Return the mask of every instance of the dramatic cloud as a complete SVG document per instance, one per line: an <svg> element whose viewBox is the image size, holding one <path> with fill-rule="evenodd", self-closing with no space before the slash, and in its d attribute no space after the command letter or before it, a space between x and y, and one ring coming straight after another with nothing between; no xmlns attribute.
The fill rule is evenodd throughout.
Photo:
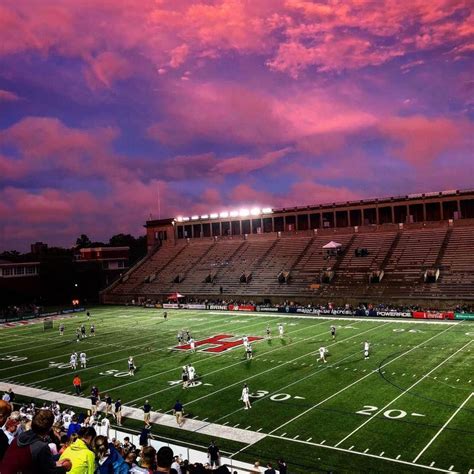
<svg viewBox="0 0 474 474"><path fill-rule="evenodd" d="M288 206L472 186L474 121L474 6L471 0L329 0L212 0L148 0L28 1L4 0L0 6L0 213L2 224L0 248L25 248L36 239L69 246L81 232L99 240L118 232L142 233L146 218L192 214L239 206Z"/></svg>

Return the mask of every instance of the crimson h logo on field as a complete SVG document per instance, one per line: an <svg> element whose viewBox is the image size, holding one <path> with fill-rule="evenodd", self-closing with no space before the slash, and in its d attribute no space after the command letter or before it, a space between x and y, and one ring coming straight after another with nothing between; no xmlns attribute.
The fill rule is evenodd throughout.
<svg viewBox="0 0 474 474"><path fill-rule="evenodd" d="M199 341L195 341L195 347L198 348L202 346L211 346L199 350L203 352L216 353L221 353L239 346L243 345L242 337L237 337L231 334L220 334ZM183 345L179 345L174 347L174 349L186 351L191 349L191 344L185 344ZM248 339L249 343L256 341L262 340L264 337L254 336L249 336Z"/></svg>

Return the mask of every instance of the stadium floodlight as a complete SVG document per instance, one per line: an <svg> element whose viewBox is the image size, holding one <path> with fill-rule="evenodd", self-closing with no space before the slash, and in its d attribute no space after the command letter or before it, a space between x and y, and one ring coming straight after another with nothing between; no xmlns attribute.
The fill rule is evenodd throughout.
<svg viewBox="0 0 474 474"><path fill-rule="evenodd" d="M250 212L251 214L251 215L255 216L260 214L260 209L258 208L252 208Z"/></svg>
<svg viewBox="0 0 474 474"><path fill-rule="evenodd" d="M182 221L188 221L191 219L188 217L184 217L183 216Z"/></svg>
<svg viewBox="0 0 474 474"><path fill-rule="evenodd" d="M219 217L218 213L211 213L210 216L211 219L215 219Z"/></svg>
<svg viewBox="0 0 474 474"><path fill-rule="evenodd" d="M229 217L229 213L226 211L222 211L221 213L220 211L220 216L221 218L225 218Z"/></svg>
<svg viewBox="0 0 474 474"><path fill-rule="evenodd" d="M270 214L272 213L272 209L270 208L264 208L261 210L262 214Z"/></svg>
<svg viewBox="0 0 474 474"><path fill-rule="evenodd" d="M239 214L239 212L237 211L231 211L230 213L230 217L237 217Z"/></svg>
<svg viewBox="0 0 474 474"><path fill-rule="evenodd" d="M183 222L183 217L182 216L178 216L176 219L177 222Z"/></svg>
<svg viewBox="0 0 474 474"><path fill-rule="evenodd" d="M195 215L191 217L191 220L198 220L199 218L199 216L197 215Z"/></svg>
<svg viewBox="0 0 474 474"><path fill-rule="evenodd" d="M240 215L241 217L245 217L249 215L250 211L247 209L241 209L240 211Z"/></svg>
<svg viewBox="0 0 474 474"><path fill-rule="evenodd" d="M200 219L208 219L209 217L210 216L206 214L204 215L199 216L202 218Z"/></svg>

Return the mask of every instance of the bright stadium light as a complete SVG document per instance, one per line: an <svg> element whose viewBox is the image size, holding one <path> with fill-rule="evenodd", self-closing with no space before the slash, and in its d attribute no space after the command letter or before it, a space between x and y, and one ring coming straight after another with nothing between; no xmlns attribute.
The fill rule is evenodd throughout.
<svg viewBox="0 0 474 474"><path fill-rule="evenodd" d="M245 217L249 215L250 211L247 209L241 209L240 211L240 215L241 217Z"/></svg>
<svg viewBox="0 0 474 474"><path fill-rule="evenodd" d="M215 219L219 217L218 213L211 213L210 216L211 219Z"/></svg>
<svg viewBox="0 0 474 474"><path fill-rule="evenodd" d="M209 217L210 216L206 214L204 215L199 216L202 218L200 219L208 219Z"/></svg>
<svg viewBox="0 0 474 474"><path fill-rule="evenodd" d="M231 217L237 217L239 214L239 212L237 211L231 211L230 214Z"/></svg>
<svg viewBox="0 0 474 474"><path fill-rule="evenodd" d="M225 218L229 217L229 213L226 211L224 211L220 213L220 217L223 218Z"/></svg>
<svg viewBox="0 0 474 474"><path fill-rule="evenodd" d="M261 210L262 214L270 214L272 213L272 209L270 208L264 208Z"/></svg>
<svg viewBox="0 0 474 474"><path fill-rule="evenodd" d="M255 216L260 214L260 209L258 208L253 208L252 210L251 208L251 212L250 210L251 215Z"/></svg>
<svg viewBox="0 0 474 474"><path fill-rule="evenodd" d="M199 216L197 215L195 215L191 217L191 220L198 220L199 218Z"/></svg>
<svg viewBox="0 0 474 474"><path fill-rule="evenodd" d="M191 219L188 217L184 217L183 216L182 221L188 221Z"/></svg>
<svg viewBox="0 0 474 474"><path fill-rule="evenodd" d="M177 222L183 222L183 217L182 216L178 216L176 219Z"/></svg>

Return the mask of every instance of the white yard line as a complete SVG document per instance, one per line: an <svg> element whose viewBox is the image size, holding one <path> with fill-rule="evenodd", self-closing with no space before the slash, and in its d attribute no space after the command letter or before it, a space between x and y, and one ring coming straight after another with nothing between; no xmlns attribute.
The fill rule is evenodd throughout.
<svg viewBox="0 0 474 474"><path fill-rule="evenodd" d="M414 463L418 461L418 460L422 455L431 445L452 420L458 413L466 404L474 394L474 392L472 393L471 393L457 409L441 428L433 437L428 443L419 453L415 458L413 461Z"/></svg>
<svg viewBox="0 0 474 474"><path fill-rule="evenodd" d="M333 446L331 446L321 443L314 443L302 440L297 439L293 439L286 437L277 436L272 434L267 435L272 438L277 439L283 440L286 442L290 442L299 443L311 446L319 447L325 449L352 454L354 455L372 458L402 465L414 467L419 467L427 470L432 471L447 473L451 473L453 472L448 470L410 462L378 455L367 453L369 452L361 452ZM232 458L236 453L231 456Z"/></svg>
<svg viewBox="0 0 474 474"><path fill-rule="evenodd" d="M241 385L245 382L252 379L289 364L296 360L318 353L320 351L316 350L297 357L297 358L290 360L253 375L240 380L231 384L226 385L226 387L222 388L203 396L193 400L187 402L187 406L201 400L214 395L228 389L229 388L237 385ZM390 323L385 323L387 324L380 325L349 337L335 343L341 342L355 337L359 337L367 332L380 328ZM241 410L239 409L232 412L234 413ZM226 417L222 417L218 420L225 418ZM209 375L217 371L209 373ZM219 369L219 371L225 369ZM133 402L137 400L132 400ZM148 397L153 395L149 395Z"/></svg>
<svg viewBox="0 0 474 474"><path fill-rule="evenodd" d="M141 343L141 344L134 346L124 348L88 358L89 361L95 358L106 356L119 352L126 351L130 354L130 349L143 346L147 343ZM85 371L118 363L114 360L105 363L91 366L85 369L80 369L74 372L76 373L81 373ZM168 347L143 352L138 354L134 354L135 359L143 355L152 354L158 352L168 352L170 351ZM34 373L41 372L50 368L49 366L45 368L37 369L35 370L14 375L18 378L26 375L30 375ZM52 380L57 378L61 378L64 374L64 371L63 373L37 381L42 382ZM183 354L177 351L177 352L169 356L168 360L173 357L177 358L182 356ZM261 322L250 325L246 325L245 328L246 330L256 325L262 324ZM43 360L49 361L52 358L48 358ZM176 367L171 370L179 370ZM203 361L209 357L207 357L202 359ZM65 365L69 361L64 361ZM39 360L34 362L40 362ZM18 366L14 366L15 368Z"/></svg>
<svg viewBox="0 0 474 474"><path fill-rule="evenodd" d="M62 356L61 354L37 360L32 361L22 364L17 364L0 369L0 371L8 370L14 367L15 369L21 367L44 361L48 361L52 358L68 357L72 351L70 350ZM145 345L149 342L143 340L143 333L141 335L127 340L127 345L122 349L122 351ZM61 336L57 335L57 339L54 343L41 345L41 347L46 347L50 345L57 345L60 347L65 342L69 341L71 345L70 349L79 348L75 346L75 339L69 339L65 336ZM95 341L103 336L109 336L118 333L123 333L123 329L118 331L111 331L103 333L100 333L100 336L88 337L87 340L81 340L80 344L83 342L87 343L91 340ZM80 348L85 351L93 351L113 346L115 344L103 344L94 342L94 346ZM140 329L148 328L152 328L156 326L156 320L148 324L142 324ZM135 340L141 340L142 343L135 346L129 346L128 343ZM193 330L198 327L203 326L210 325L210 321L193 326ZM5 351L4 347L1 352L10 355L18 351ZM31 343L28 341L29 347L21 350L22 351L31 350ZM87 358L90 359L106 355L108 354L106 353ZM168 331L173 332L173 342L175 340L176 328L174 332L171 329ZM222 322L222 325L231 324ZM167 347L161 350L169 350Z"/></svg>
<svg viewBox="0 0 474 474"><path fill-rule="evenodd" d="M270 432L273 433L279 430L283 427L308 413L319 406L343 392L374 374L378 373L379 369L388 365L411 352L416 349L420 347L427 342L439 336L449 330L455 326L451 326L446 329L428 339L428 340L418 344L409 350L404 352L395 358L387 362L387 363L372 371L343 388L336 392L332 395L314 405L301 413L295 417L289 420L272 431Z"/></svg>
<svg viewBox="0 0 474 474"><path fill-rule="evenodd" d="M291 343L284 346L281 346L266 352L259 356L258 354L252 358L254 360L266 356L274 351L283 350L293 345L298 344L305 341L313 339L327 333L327 329L324 332L313 335L307 338L296 341ZM241 359L237 362L232 364L216 370L206 374L208 376L213 374L247 362L247 359ZM153 392L130 401L131 402L135 402L144 398L148 398L153 396L159 393L175 388L176 387L171 386L161 390ZM161 374L155 374L148 377L113 388L108 390L109 392L123 387L132 384L130 383L135 383L154 377ZM221 354L216 354L215 356L211 356L205 359L200 360L195 363L196 364L200 362L205 361L213 357L219 357ZM304 330L308 331L308 327L297 329L290 334L293 334L296 332ZM314 326L318 326L321 324L326 324L326 322L318 324ZM175 372L180 369L170 369ZM268 370L272 370L279 366L275 366L275 367ZM170 370L167 371L162 373L170 372ZM188 405L194 401L187 403Z"/></svg>
<svg viewBox="0 0 474 474"><path fill-rule="evenodd" d="M396 401L425 379L432 373L447 362L453 357L463 350L474 341L471 340L436 366L409 387L403 391L396 397L382 408L375 413L371 416L364 422L355 429L336 444L334 445L337 447L366 425L375 418L382 413Z"/></svg>
<svg viewBox="0 0 474 474"><path fill-rule="evenodd" d="M264 396L252 401L252 405L267 399L276 394L281 392L289 387L299 383L324 371L335 366L331 365L322 365L319 370L315 371L308 375L282 387ZM235 414L236 413L244 410L244 407L241 407L215 420L217 423L224 419ZM362 351L358 351L355 353L353 353L338 361L337 363L340 363L360 353ZM343 342L347 339L343 339L327 346L329 347L338 343L339 342ZM377 329L383 326L378 326L369 330ZM357 336L351 336L349 339ZM360 333L357 335L364 334L365 333Z"/></svg>

